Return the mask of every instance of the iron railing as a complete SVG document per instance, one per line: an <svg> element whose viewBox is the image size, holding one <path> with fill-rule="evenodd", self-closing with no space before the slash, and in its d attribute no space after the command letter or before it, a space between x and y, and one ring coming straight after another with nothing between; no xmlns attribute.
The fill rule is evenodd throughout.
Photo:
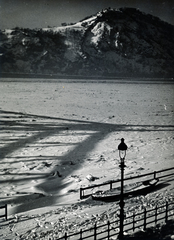
<svg viewBox="0 0 174 240"><path fill-rule="evenodd" d="M174 214L174 204L173 202L169 203L166 201L167 202L163 205L157 206L151 209L147 209L145 207L144 210L140 212L131 214L131 215L125 217L124 222L124 232L131 233L129 234L133 233L136 229L141 229L146 230L148 225L157 224L157 223L162 221L163 219L167 224L167 222ZM107 239L109 240L111 237L116 236L119 234L119 219L112 221L108 221L102 225L98 225L96 222L93 227L86 229L82 229L78 232L74 233L69 233L65 232L63 236L58 236L58 238L56 239L63 240L83 240L88 239L88 240L92 239L97 240Z"/></svg>
<svg viewBox="0 0 174 240"><path fill-rule="evenodd" d="M174 172L171 170L174 170L174 167L170 168L169 168L158 171L156 171L149 173L144 174L136 176L124 178L124 182L135 179L137 179L138 178L140 182L140 179L149 176L151 176L151 179L156 178L160 179L159 180L163 178L174 176ZM82 199L90 196L92 194L87 191L90 189L93 189L98 188L102 186L106 186L109 185L109 187L110 191L113 187L113 184L118 183L121 181L120 179L118 180L112 180L104 183L98 184L94 184L90 186L85 187L81 187L80 190L80 199ZM165 172L169 172L172 171L172 173L165 174L161 175L160 174ZM85 192L88 192L88 193L85 194Z"/></svg>

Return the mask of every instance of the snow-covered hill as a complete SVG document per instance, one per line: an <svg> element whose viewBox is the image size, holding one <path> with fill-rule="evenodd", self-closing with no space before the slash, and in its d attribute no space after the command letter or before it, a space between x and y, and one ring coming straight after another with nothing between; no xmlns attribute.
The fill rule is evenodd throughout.
<svg viewBox="0 0 174 240"><path fill-rule="evenodd" d="M130 8L122 8L120 9L106 9L77 23L69 25L65 24L60 27L47 28L34 30L17 28L10 30L5 30L0 32L0 46L1 72L8 72L40 74L56 74L62 76L72 75L81 76L91 76L128 77L135 76L166 77L173 76L174 72L173 68L174 64L174 26L162 21L158 18L148 14L143 13L136 9Z"/></svg>

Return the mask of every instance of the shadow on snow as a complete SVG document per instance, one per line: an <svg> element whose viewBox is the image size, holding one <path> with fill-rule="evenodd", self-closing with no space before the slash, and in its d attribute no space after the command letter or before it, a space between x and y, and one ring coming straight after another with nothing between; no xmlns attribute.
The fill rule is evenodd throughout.
<svg viewBox="0 0 174 240"><path fill-rule="evenodd" d="M5 164L4 159L17 159L13 162L9 161L8 163L17 163L21 162L21 159L25 159L24 162L31 162L34 160L42 161L50 160L59 161L59 166L68 163L70 159L77 159L81 158L80 153L83 153L83 158L78 164L78 168L89 152L90 152L94 149L98 142L105 138L109 134L112 132L126 131L124 132L133 131L174 131L174 125L137 125L115 124L70 119L27 114L19 112L6 111L0 110L1 118L3 119L1 122L1 133L4 133L10 136L1 138L3 146L0 151L1 160L0 164ZM80 131L80 136L88 136L80 142L76 143L54 142L41 142L36 147L43 147L52 146L56 147L69 145L75 147L62 156L23 156L9 157L14 151L22 149L24 147L30 148L30 145L38 141L55 135L55 136L62 135L68 138L72 131ZM26 181L41 179L47 176L49 174L41 173L24 173L20 174L16 174L20 177L16 179L11 178L6 180L1 180L0 183L6 182L13 184L13 182ZM27 204L27 210L38 208L54 204L56 197L52 196L42 196L42 202L39 195L39 198L31 205ZM18 137L14 137L10 135L14 131L15 133L25 132L25 135L23 134ZM20 205L17 210L19 212L26 211L26 206ZM12 176L17 175L6 171L5 175ZM71 166L71 171L77 168L77 164ZM41 187L49 179L45 178L45 182L41 183ZM59 185L61 185L61 178L58 177ZM55 167L55 169L50 171L57 171L59 167ZM15 201L20 201L20 197ZM86 134L85 131L91 131Z"/></svg>

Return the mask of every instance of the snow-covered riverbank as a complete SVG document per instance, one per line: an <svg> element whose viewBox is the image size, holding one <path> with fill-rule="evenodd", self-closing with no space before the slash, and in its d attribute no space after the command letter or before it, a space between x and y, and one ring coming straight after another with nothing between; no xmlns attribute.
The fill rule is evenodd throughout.
<svg viewBox="0 0 174 240"><path fill-rule="evenodd" d="M62 218L63 223L60 227L63 232L66 224L70 224L70 218L77 223L71 222L78 229L82 221L100 218L105 213L113 215L119 208L118 203L107 203L95 202L90 199L79 201L79 187L92 184L86 177L90 174L96 177L95 184L120 178L119 159L117 147L123 136L128 147L126 159L125 175L130 176L167 168L173 167L173 160L174 152L173 148L174 114L174 84L148 84L92 83L85 82L81 83L59 82L54 81L23 82L19 81L0 82L0 105L1 130L0 134L1 144L0 181L1 187L0 204L7 203L9 218L11 222L7 224L0 219L1 233L0 238L3 239L25 234L40 225L40 232L43 226L54 227ZM158 202L173 197L173 183L169 182L165 188L146 196L127 200L126 205L128 212L132 208L139 206L144 202Z"/></svg>

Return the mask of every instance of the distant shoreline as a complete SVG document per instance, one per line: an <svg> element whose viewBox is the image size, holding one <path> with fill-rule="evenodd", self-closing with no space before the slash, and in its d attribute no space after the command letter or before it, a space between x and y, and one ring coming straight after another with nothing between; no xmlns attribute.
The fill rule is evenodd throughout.
<svg viewBox="0 0 174 240"><path fill-rule="evenodd" d="M34 81L45 82L49 80L51 83L51 81L66 82L84 82L88 81L90 82L113 83L115 82L120 83L174 83L174 78L172 77L161 77L163 78L157 77L140 77L142 76L137 77L129 76L131 77L115 76L86 76L72 75L68 75L46 74L35 74L7 73L0 73L0 81L3 82L19 82L23 81L27 82Z"/></svg>

